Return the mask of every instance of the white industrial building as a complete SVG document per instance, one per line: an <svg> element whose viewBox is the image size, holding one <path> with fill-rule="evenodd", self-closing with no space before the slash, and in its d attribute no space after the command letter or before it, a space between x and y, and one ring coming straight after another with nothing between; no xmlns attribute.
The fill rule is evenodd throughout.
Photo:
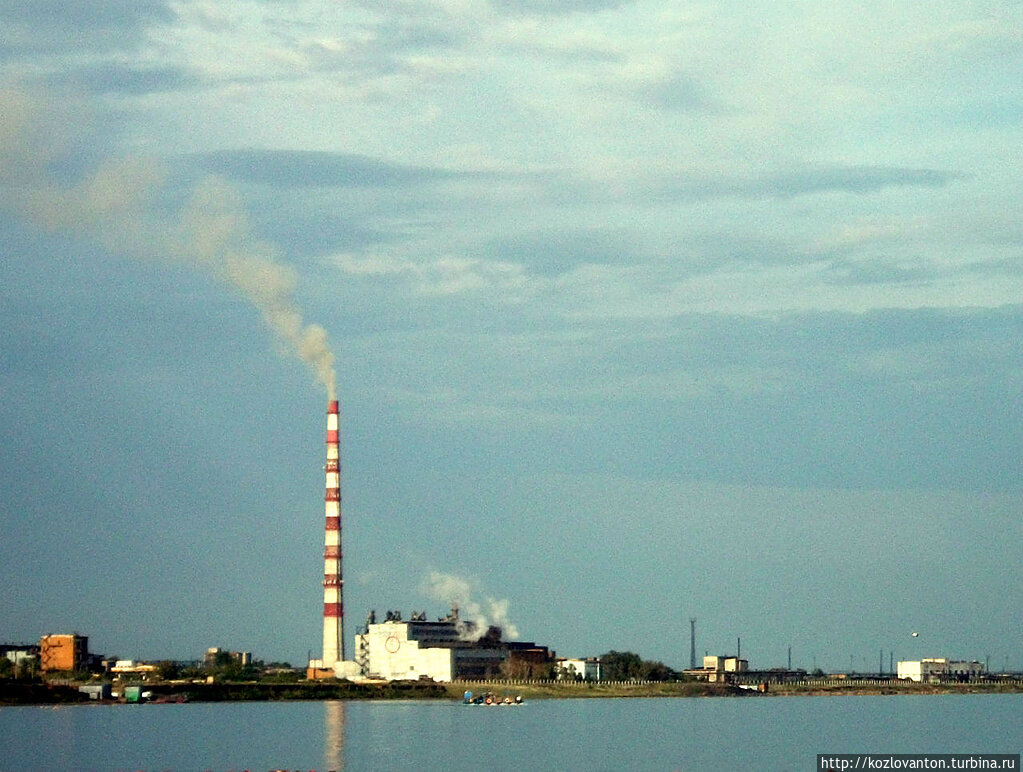
<svg viewBox="0 0 1023 772"><path fill-rule="evenodd" d="M601 661L595 658L579 659L571 659L567 658L557 660L558 679L576 679L597 681L601 679Z"/></svg>
<svg viewBox="0 0 1023 772"><path fill-rule="evenodd" d="M462 678L487 678L500 675L502 666L510 657L529 662L550 659L550 651L531 643L501 641L501 629L493 626L481 633L474 623L459 619L456 608L448 617L434 622L427 621L424 613L413 613L410 620L403 621L398 612L388 612L384 622L378 624L372 614L363 631L355 636L356 657L364 676L389 680L413 680L427 678L437 681L450 681Z"/></svg>
<svg viewBox="0 0 1023 772"><path fill-rule="evenodd" d="M706 680L710 682L730 682L736 673L743 673L749 671L749 661L735 656L719 655L709 655L703 657L703 663L701 668L683 670L685 676Z"/></svg>
<svg viewBox="0 0 1023 772"><path fill-rule="evenodd" d="M897 665L897 675L899 679L907 679L918 682L924 682L932 679L945 680L967 680L984 675L986 671L985 664L977 661L958 661L945 658L925 658L917 661L899 661Z"/></svg>
<svg viewBox="0 0 1023 772"><path fill-rule="evenodd" d="M703 669L710 671L737 672L744 672L749 669L747 660L731 656L723 656L711 655L703 657Z"/></svg>

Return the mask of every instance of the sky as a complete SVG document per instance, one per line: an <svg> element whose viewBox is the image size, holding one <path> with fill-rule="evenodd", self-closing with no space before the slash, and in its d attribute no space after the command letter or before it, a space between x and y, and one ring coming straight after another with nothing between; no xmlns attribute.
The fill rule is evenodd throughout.
<svg viewBox="0 0 1023 772"><path fill-rule="evenodd" d="M741 653L755 667L794 667L874 671L880 662L942 655L1023 670L1023 477L1023 223L1023 4L1016 2L659 2L604 0L173 1L169 0L0 0L0 641L31 642L48 632L81 632L94 652L129 659L197 659L211 645L299 665L320 652L325 420L328 392L340 398L346 645L372 609L444 615L451 603L569 658L625 649L678 668L689 665L691 617L696 619L696 655Z"/></svg>

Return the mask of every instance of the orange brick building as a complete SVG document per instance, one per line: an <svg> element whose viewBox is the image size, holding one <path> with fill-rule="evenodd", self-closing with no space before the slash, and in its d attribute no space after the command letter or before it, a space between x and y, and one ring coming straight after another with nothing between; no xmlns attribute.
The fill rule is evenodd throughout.
<svg viewBox="0 0 1023 772"><path fill-rule="evenodd" d="M88 642L88 637L75 634L50 634L42 636L40 646L40 668L42 672L53 671L77 671L84 670L89 663Z"/></svg>

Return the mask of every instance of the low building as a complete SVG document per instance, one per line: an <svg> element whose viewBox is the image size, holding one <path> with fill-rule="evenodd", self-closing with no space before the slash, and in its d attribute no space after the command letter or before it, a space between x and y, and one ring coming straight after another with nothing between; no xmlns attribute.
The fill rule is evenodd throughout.
<svg viewBox="0 0 1023 772"><path fill-rule="evenodd" d="M38 645L30 644L0 644L0 653L17 668L31 663L39 656L40 648Z"/></svg>
<svg viewBox="0 0 1023 772"><path fill-rule="evenodd" d="M116 660L113 665L109 668L109 672L120 676L127 675L138 675L145 677L157 671L159 666L132 660Z"/></svg>
<svg viewBox="0 0 1023 772"><path fill-rule="evenodd" d="M703 658L703 668L683 670L683 674L688 677L706 680L710 682L722 682L731 680L734 674L749 672L749 664L748 660L733 656L723 655L708 655Z"/></svg>
<svg viewBox="0 0 1023 772"><path fill-rule="evenodd" d="M898 661L897 666L897 675L899 679L906 679L918 682L957 680L955 681L966 681L983 676L986 672L986 665L978 661L964 661L950 660L946 658L925 658L917 661Z"/></svg>
<svg viewBox="0 0 1023 772"><path fill-rule="evenodd" d="M40 668L42 672L63 671L79 671L86 670L91 664L91 658L88 651L88 637L75 634L50 634L42 636L40 644Z"/></svg>
<svg viewBox="0 0 1023 772"><path fill-rule="evenodd" d="M87 695L92 700L107 700L112 698L112 685L109 683L98 683L79 686L78 691Z"/></svg>
<svg viewBox="0 0 1023 772"><path fill-rule="evenodd" d="M710 671L737 672L746 672L749 668L749 664L747 660L731 656L725 656L713 655L703 657L703 670Z"/></svg>
<svg viewBox="0 0 1023 772"><path fill-rule="evenodd" d="M389 680L413 680L427 678L437 681L450 681L463 678L489 678L502 675L502 667L509 662L527 663L549 662L552 656L548 649L530 642L506 642L501 640L502 630L494 625L482 631L472 622L460 619L456 608L446 618L427 622L424 613L413 613L409 621L402 620L399 612L388 612L384 623L375 623L375 615L371 614L366 626L355 638L357 658L364 676Z"/></svg>

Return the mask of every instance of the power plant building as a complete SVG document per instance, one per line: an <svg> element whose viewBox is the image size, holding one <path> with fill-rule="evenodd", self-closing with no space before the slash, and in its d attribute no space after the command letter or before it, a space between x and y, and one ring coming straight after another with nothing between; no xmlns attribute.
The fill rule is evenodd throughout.
<svg viewBox="0 0 1023 772"><path fill-rule="evenodd" d="M413 614L409 621L402 621L398 612L388 612L386 620L378 625L372 613L364 629L355 636L356 654L354 661L345 656L341 522L339 402L331 397L327 409L325 484L325 509L323 595L323 641L321 658L308 660L307 678L378 678L388 680L430 678L437 681L450 681L460 678L484 678L499 675L506 662L526 672L550 661L553 653L532 643L501 641L501 628L493 626L481 631L473 622L458 619L457 608L447 618L432 622L426 621L425 613Z"/></svg>
<svg viewBox="0 0 1023 772"><path fill-rule="evenodd" d="M428 622L423 613L413 613L410 621L403 621L398 612L388 612L384 622L378 624L372 614L363 631L355 636L357 659L364 676L388 680L415 680L423 678L446 682L466 678L488 678L501 675L506 662L547 662L552 656L548 649L529 642L502 642L500 628L491 626L481 635L474 623L459 619L456 608L446 619Z"/></svg>

